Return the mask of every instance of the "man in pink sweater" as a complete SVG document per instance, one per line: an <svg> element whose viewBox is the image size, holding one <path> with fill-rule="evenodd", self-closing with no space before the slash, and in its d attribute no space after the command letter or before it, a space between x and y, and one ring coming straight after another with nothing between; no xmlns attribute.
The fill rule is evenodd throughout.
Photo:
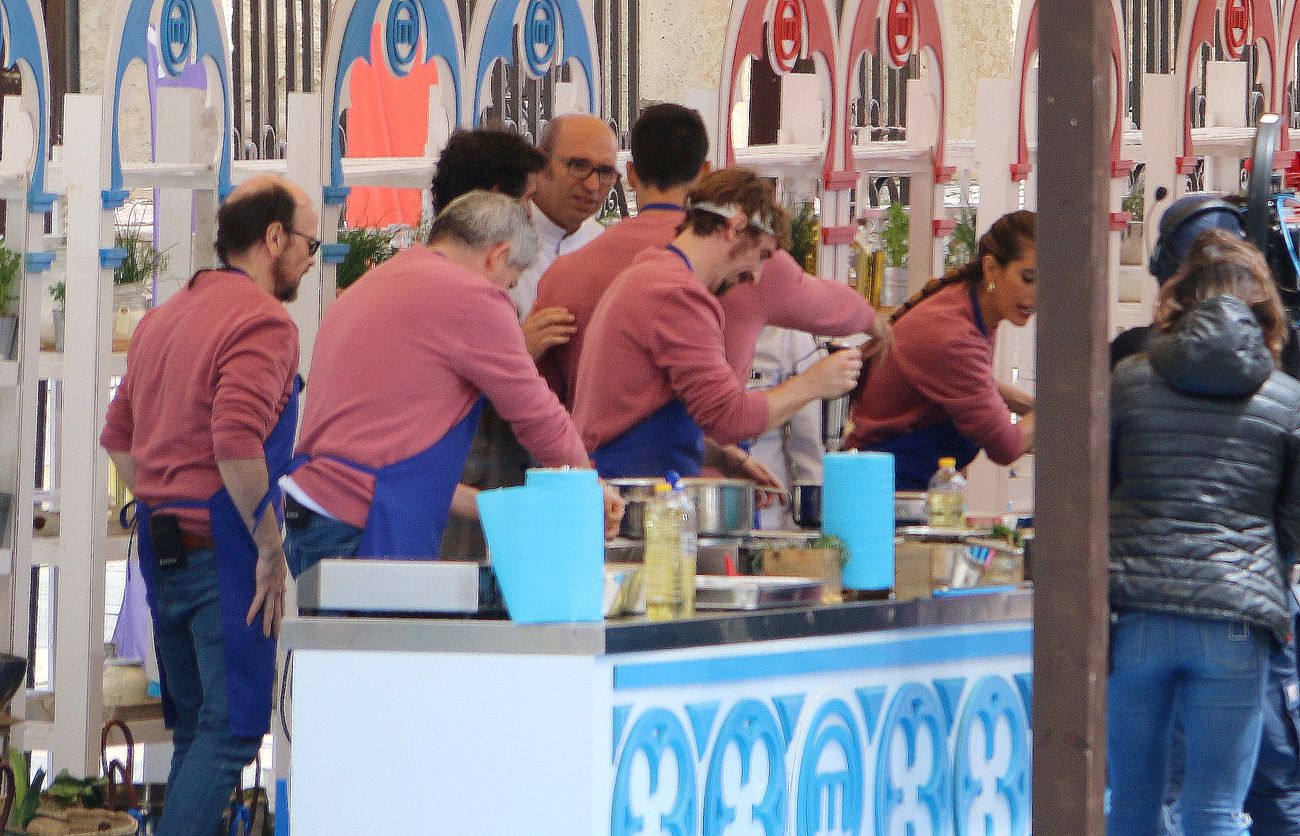
<svg viewBox="0 0 1300 836"><path fill-rule="evenodd" d="M566 308L572 316L574 332L567 343L551 348L538 359L539 370L567 407L573 408L579 364L592 314L605 291L642 250L664 247L674 239L686 216L682 206L687 192L707 170L708 132L697 110L664 102L645 108L630 131L631 160L627 176L638 197L638 215L618 222L598 238L570 255L561 256L540 279L534 311ZM778 251L763 266L760 281L735 285L720 297L724 316L724 343L728 362L741 385L748 381L758 336L764 326L772 325L834 337L870 331L882 347L888 341L888 321L880 318L862 296L844 284L809 276L786 251ZM710 446L710 460L725 472L774 483L771 473L759 469L739 448Z"/></svg>
<svg viewBox="0 0 1300 836"><path fill-rule="evenodd" d="M326 311L315 346L311 384L298 447L297 468L282 483L294 500L286 549L295 575L325 556L433 558L436 554L484 395L490 399L526 447L544 466L590 467L577 432L562 406L540 378L528 352L507 290L536 255L537 237L524 208L512 197L475 190L454 201L435 219L428 246L414 246L366 274Z"/></svg>
<svg viewBox="0 0 1300 836"><path fill-rule="evenodd" d="M853 388L862 362L857 352L838 352L768 392L746 392L724 355L723 308L717 297L735 284L750 280L779 246L777 231L789 222L775 202L772 187L748 169L731 169L707 175L687 196L686 225L668 248L645 250L605 293L592 315L579 365L573 418L602 476L663 476L669 469L688 476L701 472L705 434L721 444L731 444L785 423L800 407L816 399L835 397Z"/></svg>
<svg viewBox="0 0 1300 836"><path fill-rule="evenodd" d="M214 832L243 767L254 757L269 726L276 643L287 573L276 511L279 507L275 481L288 465L297 415L298 331L282 303L292 299L321 242L314 237L319 221L305 192L280 177L262 176L241 184L218 210L216 250L225 268L199 271L179 292L146 315L133 336L124 378L110 407L100 441L135 497L140 569L146 585L162 679L164 718L173 732L174 749L167 786L168 804L157 831L164 836Z"/></svg>

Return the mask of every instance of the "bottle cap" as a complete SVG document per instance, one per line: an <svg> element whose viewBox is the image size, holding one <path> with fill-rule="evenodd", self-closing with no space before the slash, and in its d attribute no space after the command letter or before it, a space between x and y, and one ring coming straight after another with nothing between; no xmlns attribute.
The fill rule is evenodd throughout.
<svg viewBox="0 0 1300 836"><path fill-rule="evenodd" d="M953 457L941 457L938 462L940 468L956 468L956 459Z"/></svg>

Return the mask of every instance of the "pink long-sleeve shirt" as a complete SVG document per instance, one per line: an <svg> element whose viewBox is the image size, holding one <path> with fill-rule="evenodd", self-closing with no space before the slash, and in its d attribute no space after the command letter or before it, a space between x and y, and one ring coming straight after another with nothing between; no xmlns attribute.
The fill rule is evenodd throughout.
<svg viewBox="0 0 1300 836"><path fill-rule="evenodd" d="M316 342L298 451L314 458L292 474L295 484L330 514L351 525L364 527L373 493L373 478L326 456L336 456L374 469L403 461L433 445L467 414L481 395L486 395L511 425L522 444L546 466L590 466L573 422L539 375L526 348L513 303L505 290L423 246L414 246L369 272L326 310ZM451 478L459 476L463 463L457 463Z"/></svg>
<svg viewBox="0 0 1300 836"><path fill-rule="evenodd" d="M603 296L592 317L580 361L573 417L590 452L623 434L673 399L678 397L706 435L724 445L760 434L767 425L768 407L765 395L745 391L724 356L723 307L675 252L655 249L643 251Z"/></svg>
<svg viewBox="0 0 1300 836"><path fill-rule="evenodd" d="M861 449L951 419L960 433L978 444L995 464L1009 465L1023 453L1023 432L1011 422L1010 411L998 392L994 368L995 335L981 332L968 285L961 283L941 290L899 319L894 329L894 348L875 363L851 407L852 432L845 442L846 449Z"/></svg>
<svg viewBox="0 0 1300 836"><path fill-rule="evenodd" d="M109 452L129 454L136 465L135 497L153 505L180 500L207 500L223 486L217 461L263 458L263 446L290 397L299 357L297 328L282 304L240 271L201 271L166 303L148 312L134 333L127 359L127 371L109 408L99 442ZM176 509L185 529L202 535L211 531L205 509Z"/></svg>
<svg viewBox="0 0 1300 836"><path fill-rule="evenodd" d="M720 298L724 316L724 343L727 360L742 385L748 379L759 333L767 324L829 336L843 336L868 330L874 322L875 312L862 296L842 283L820 279L805 273L788 253L779 250L765 265L758 282L734 286ZM604 293L641 251L664 247L673 241L686 215L681 209L649 208L610 227L600 237L573 253L557 259L540 280L535 309L557 306L566 308L574 315L577 331L568 343L549 350L537 363L544 377L566 406L573 407L577 375L591 317Z"/></svg>

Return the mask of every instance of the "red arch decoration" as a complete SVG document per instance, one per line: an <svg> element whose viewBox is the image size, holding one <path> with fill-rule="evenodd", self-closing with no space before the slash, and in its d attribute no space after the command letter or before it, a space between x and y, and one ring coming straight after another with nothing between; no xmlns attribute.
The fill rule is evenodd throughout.
<svg viewBox="0 0 1300 836"><path fill-rule="evenodd" d="M1181 70L1183 77L1180 108L1183 115L1183 153L1177 160L1178 172L1185 174L1193 171L1196 161L1191 131L1192 115L1188 106L1193 68L1200 46L1213 43L1219 4L1218 0L1192 0L1194 10L1183 9L1190 22L1184 24L1185 38L1180 43ZM1262 41L1269 60L1269 68L1273 76L1267 80L1268 88L1267 106L1271 111L1278 97L1276 74L1278 63L1276 12L1270 0L1249 0L1253 32L1252 41ZM1292 60L1289 55L1287 64Z"/></svg>
<svg viewBox="0 0 1300 836"><path fill-rule="evenodd" d="M735 156L732 140L731 109L735 102L737 79L745 61L751 58L765 59L765 25L771 25L776 3L771 0L745 0L738 17L734 6L729 26L728 57L723 65L727 76L723 80L719 115L721 148L726 166L735 165ZM844 120L844 115L835 103L839 101L836 32L826 0L795 0L802 9L806 27L807 50L809 55L818 54L822 56L830 82L830 120L824 166L824 179L831 180L834 158L829 152L833 138Z"/></svg>
<svg viewBox="0 0 1300 836"><path fill-rule="evenodd" d="M1018 101L1018 125L1017 158L1011 169L1011 178L1018 181L1026 178L1032 169L1029 152L1026 124L1026 109L1027 79L1034 55L1038 53L1038 24L1039 0L1034 0L1028 11L1028 24L1024 31L1024 43L1017 53L1020 57ZM1113 177L1126 175L1131 168L1131 164L1121 159L1127 83L1127 65L1119 21L1114 14L1114 4L1112 4L1110 53L1116 82L1114 109L1115 113L1111 136L1111 165Z"/></svg>
<svg viewBox="0 0 1300 836"><path fill-rule="evenodd" d="M944 166L946 134L946 97L942 27L942 16L934 0L915 0L917 24L914 36L915 52L929 47L935 57L935 71L938 75L939 105L938 128L934 146L935 178L945 182L950 176L950 169ZM844 66L842 83L844 94L840 110L847 115L850 80L864 54L869 52L875 56L877 49L876 22L883 0L860 0L855 7L851 2L844 10L844 19L849 25L847 44L847 62ZM850 171L854 168L853 148L846 117L843 129L843 168Z"/></svg>

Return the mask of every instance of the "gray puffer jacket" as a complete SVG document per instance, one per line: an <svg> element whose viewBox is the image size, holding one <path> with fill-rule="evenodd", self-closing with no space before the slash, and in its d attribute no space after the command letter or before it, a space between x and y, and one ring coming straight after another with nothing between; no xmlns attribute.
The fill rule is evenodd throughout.
<svg viewBox="0 0 1300 836"><path fill-rule="evenodd" d="M1284 581L1293 547L1300 542L1300 383L1276 369L1256 319L1242 300L1226 295L1210 299L1185 314L1175 331L1153 338L1146 353L1128 358L1117 367L1112 380L1111 415L1110 596L1113 609L1157 610L1212 618L1241 619L1271 629L1281 640L1291 633Z"/></svg>

